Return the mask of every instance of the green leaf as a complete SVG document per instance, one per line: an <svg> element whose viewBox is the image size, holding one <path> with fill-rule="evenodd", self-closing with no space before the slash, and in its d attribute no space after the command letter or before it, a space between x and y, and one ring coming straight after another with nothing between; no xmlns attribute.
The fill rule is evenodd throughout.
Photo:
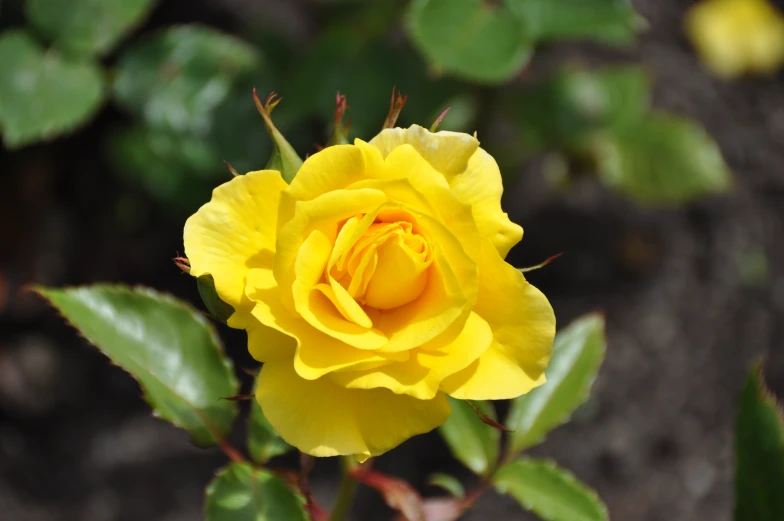
<svg viewBox="0 0 784 521"><path fill-rule="evenodd" d="M104 54L111 50L115 44L143 19L155 4L155 0L27 0L26 6L27 16L32 24L59 47L70 52L81 55Z"/></svg>
<svg viewBox="0 0 784 521"><path fill-rule="evenodd" d="M470 404L464 401L449 398L452 412L446 423L441 426L439 430L454 456L474 472L478 474L487 474L495 465L498 458L500 431L484 423L473 409ZM472 402L475 406L490 418L495 419L495 414L491 405L485 402Z"/></svg>
<svg viewBox="0 0 784 521"><path fill-rule="evenodd" d="M505 81L516 75L532 57L532 47L525 26L506 5L494 6L484 0L413 0L408 15L408 29L413 42L436 68L468 80L486 83L497 83Z"/></svg>
<svg viewBox="0 0 784 521"><path fill-rule="evenodd" d="M523 458L500 468L493 478L493 484L498 492L511 495L526 509L533 512L546 521L605 521L609 519L607 509L595 492L580 482L570 473L549 461Z"/></svg>
<svg viewBox="0 0 784 521"><path fill-rule="evenodd" d="M512 451L517 452L536 445L544 440L546 434L553 429L567 422L571 415L589 396L590 390L605 354L606 344L604 333L604 318L598 314L591 314L578 319L556 335L551 359L546 371L547 383L512 401L506 424L512 431L509 435L509 446Z"/></svg>
<svg viewBox="0 0 784 521"><path fill-rule="evenodd" d="M256 462L263 464L273 457L284 454L294 448L284 442L265 417L261 408L256 400L252 400L250 418L248 428L248 449L252 459Z"/></svg>
<svg viewBox="0 0 784 521"><path fill-rule="evenodd" d="M309 521L304 509L304 499L293 491L283 480L267 470L255 468L248 464L232 463L220 471L207 487L205 505L205 521Z"/></svg>
<svg viewBox="0 0 784 521"><path fill-rule="evenodd" d="M39 140L47 140L68 132L85 123L99 108L104 98L104 91L102 73L94 62L69 59L52 50L44 52L28 34L19 30L8 30L0 35L0 63L4 64L0 78L0 127L5 145L9 148L17 148Z"/></svg>
<svg viewBox="0 0 784 521"><path fill-rule="evenodd" d="M609 186L643 203L654 204L683 203L703 195L728 191L731 186L731 174L716 143L697 123L677 116L661 113L653 113L645 118L597 137L593 147L602 180Z"/></svg>
<svg viewBox="0 0 784 521"><path fill-rule="evenodd" d="M752 369L740 397L739 409L736 428L736 465L735 484L736 490L735 521L779 521L784 519L784 441L784 412L764 383L760 363L756 363Z"/></svg>
<svg viewBox="0 0 784 521"><path fill-rule="evenodd" d="M550 147L563 147L580 151L586 147L586 142L598 129L619 127L638 120L648 111L650 96L650 80L646 71L639 67L624 66L620 67L609 67L593 71L581 70L566 70L543 82L513 94L508 100L507 111L514 116L524 144L533 152Z"/></svg>
<svg viewBox="0 0 784 521"><path fill-rule="evenodd" d="M434 473L427 477L427 484L430 486L438 487L448 492L455 497L463 497L465 494L465 490L461 482L455 477L451 475L443 473Z"/></svg>
<svg viewBox="0 0 784 521"><path fill-rule="evenodd" d="M206 318L186 303L146 288L129 288L118 286L95 285L64 289L38 288L38 292L50 301L77 330L116 364L127 371L138 380L144 391L145 399L153 407L155 415L187 430L197 445L217 444L219 437L229 432L237 412L236 404L219 398L238 395L238 385L229 360L224 356L218 337Z"/></svg>
<svg viewBox="0 0 784 521"><path fill-rule="evenodd" d="M148 124L197 135L206 135L211 131L213 111L227 98L238 79L260 68L261 58L255 49L245 42L210 28L198 26L178 26L163 30L141 39L120 57L114 85L114 94L118 103L127 110L144 118Z"/></svg>
<svg viewBox="0 0 784 521"><path fill-rule="evenodd" d="M627 0L505 0L511 10L523 21L532 38L538 42L572 39L591 39L604 43L615 45L628 45L634 42L636 34L646 26L646 22L633 8Z"/></svg>

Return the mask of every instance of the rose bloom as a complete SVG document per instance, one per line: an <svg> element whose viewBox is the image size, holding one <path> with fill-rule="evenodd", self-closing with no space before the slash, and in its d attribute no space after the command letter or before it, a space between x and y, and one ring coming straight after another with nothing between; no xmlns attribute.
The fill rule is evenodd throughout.
<svg viewBox="0 0 784 521"><path fill-rule="evenodd" d="M235 309L227 325L247 330L250 355L263 363L255 395L267 419L283 438L303 452L316 456L355 455L362 459L383 453L414 435L427 432L444 423L451 412L446 395L462 400L513 399L544 383L555 331L555 316L547 298L503 259L524 233L501 209L502 181L496 161L482 149L474 135L450 132L432 133L420 127L385 129L371 141L328 147L308 158L289 186L277 171L263 170L236 177L215 189L212 198L185 224L184 243L193 276L212 275L218 296Z"/></svg>
<svg viewBox="0 0 784 521"><path fill-rule="evenodd" d="M784 64L784 18L778 10L766 0L703 0L690 9L686 18L686 31L706 65L717 75L726 78L734 78L746 73L751 73L772 75Z"/></svg>

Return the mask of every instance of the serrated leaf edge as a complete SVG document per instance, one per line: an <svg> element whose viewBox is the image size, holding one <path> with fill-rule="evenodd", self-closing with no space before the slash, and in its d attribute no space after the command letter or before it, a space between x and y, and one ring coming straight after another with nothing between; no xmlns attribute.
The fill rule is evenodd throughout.
<svg viewBox="0 0 784 521"><path fill-rule="evenodd" d="M224 366L229 372L232 387L238 388L239 384L231 361L226 355L221 341L215 329L206 317L198 310L189 304L171 294L158 291L142 285L132 286L117 284L100 283L91 285L73 286L68 286L60 288L50 288L40 285L33 285L28 288L43 298L54 309L67 325L76 331L77 335L104 355L111 364L121 369L128 374L136 381L142 391L142 396L145 401L152 409L152 416L166 421L176 427L186 431L195 445L205 447L219 443L218 435L222 435L198 410L193 409L194 413L204 425L214 439L214 444L205 444L195 439L188 429L173 418L168 418L164 415L151 403L151 399L145 387L133 373L115 362L103 349L90 339L86 337L54 303L47 293L53 291L62 292L85 289L103 289L122 292L131 295L141 294L154 299L159 299L192 313L196 320L206 326ZM176 393L172 391L172 395L191 407L191 403ZM235 419L238 412L237 403L230 402ZM160 382L158 378L150 373L151 376Z"/></svg>

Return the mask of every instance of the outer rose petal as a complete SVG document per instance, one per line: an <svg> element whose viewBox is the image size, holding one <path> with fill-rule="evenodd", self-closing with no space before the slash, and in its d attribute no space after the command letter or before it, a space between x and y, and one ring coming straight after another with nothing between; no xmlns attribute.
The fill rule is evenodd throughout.
<svg viewBox="0 0 784 521"><path fill-rule="evenodd" d="M480 148L471 157L464 171L450 180L450 184L453 192L460 202L471 205L476 225L482 235L490 240L504 259L509 250L523 238L523 229L518 225L510 221L507 214L501 210L501 197L503 193L502 177L496 161L486 152Z"/></svg>
<svg viewBox="0 0 784 521"><path fill-rule="evenodd" d="M187 220L184 229L184 247L191 266L190 274L195 277L211 273L219 297L235 309L247 311L254 306L244 297L245 277L250 268L270 268L275 251L277 219L280 194L287 186L277 171L263 170L236 177L214 189L211 201L203 206Z"/></svg>
<svg viewBox="0 0 784 521"><path fill-rule="evenodd" d="M256 397L266 417L278 433L288 442L303 452L320 457L355 454L370 458L393 448L412 436L430 431L445 422L451 411L444 394L440 392L433 400L418 400L407 396L397 395L386 389L358 390L341 388L326 377L311 381L300 378L289 362L269 362L263 366L259 378Z"/></svg>
<svg viewBox="0 0 784 521"><path fill-rule="evenodd" d="M549 361L555 333L555 318L551 305L542 293L527 282L522 274L504 261L486 239L479 267L479 295L475 311L489 323L493 331L494 341L488 350L475 362L462 371L446 379L440 389L458 399L508 399L522 395L545 382L544 371Z"/></svg>
<svg viewBox="0 0 784 521"><path fill-rule="evenodd" d="M370 144L376 146L381 152L383 157L387 156L398 147L405 144L412 145L435 169L443 174L448 180L453 176L463 171L469 159L478 148L479 142L476 137L469 134L445 131L433 133L417 124L406 129L396 128L382 130L377 136L370 140Z"/></svg>
<svg viewBox="0 0 784 521"><path fill-rule="evenodd" d="M377 147L385 158L402 145L412 145L420 155L445 177L453 193L460 202L471 206L479 233L491 240L503 258L510 249L521 240L523 233L522 228L510 221L507 214L503 212L500 205L503 188L501 175L495 160L478 146L479 142L475 137L468 134L443 131L432 133L416 124L407 129L396 128L384 130L369 142Z"/></svg>

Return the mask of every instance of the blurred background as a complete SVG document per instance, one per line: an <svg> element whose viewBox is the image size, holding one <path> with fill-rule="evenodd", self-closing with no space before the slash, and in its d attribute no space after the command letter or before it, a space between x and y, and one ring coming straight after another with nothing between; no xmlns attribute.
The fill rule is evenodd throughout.
<svg viewBox="0 0 784 521"><path fill-rule="evenodd" d="M572 423L557 430L533 453L553 458L600 492L614 520L729 521L732 509L733 428L737 396L752 359L767 354L767 378L779 397L784 393L784 84L775 63L743 70L740 50L726 59L739 66L720 67L699 34L714 31L743 50L743 32L723 34L720 19L683 33L690 0L592 0L450 1L168 0L0 0L0 397L0 518L4 521L190 521L202 518L203 488L225 459L221 452L192 448L185 433L153 418L134 381L76 335L40 298L20 290L30 282L59 286L105 281L149 285L201 305L193 279L181 274L170 260L182 251L182 227L187 217L209 199L211 189L230 178L224 160L241 172L264 167L272 148L250 94L255 85L263 99L272 90L284 98L272 118L303 158L329 139L336 92L347 95L352 135L369 139L382 127L393 85L409 97L399 123L429 126L446 107L452 108L440 128L474 132L500 163L505 180L504 208L527 231L507 260L515 266L531 266L560 251L564 257L528 277L551 299L561 326L587 311L605 311L609 350L592 398ZM377 467L423 487L425 476L439 469L469 478L436 434L417 437L380 459ZM528 519L512 501L488 493L466 519ZM316 495L328 504L336 490L336 461L319 461L313 480ZM375 492L362 488L353 519L392 519ZM252 368L243 333L219 328L238 367ZM773 37L763 47L772 53L779 43ZM761 17L764 26L779 15Z"/></svg>

